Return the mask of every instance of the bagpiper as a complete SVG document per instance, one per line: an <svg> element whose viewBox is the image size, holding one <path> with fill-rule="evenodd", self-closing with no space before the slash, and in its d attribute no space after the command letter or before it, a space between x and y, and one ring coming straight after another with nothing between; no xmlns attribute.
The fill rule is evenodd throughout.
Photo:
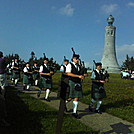
<svg viewBox="0 0 134 134"><path fill-rule="evenodd" d="M69 63L69 60L65 58L67 57L64 56L64 63L61 65L60 70L61 74L62 72L61 79L59 82L59 87L57 96L59 99L59 97L63 99L64 100L66 100L68 98L69 88L68 81L69 83L69 77L70 76L66 75L66 68Z"/></svg>
<svg viewBox="0 0 134 134"><path fill-rule="evenodd" d="M40 75L40 80L39 89L40 87L38 94L37 92L37 97L41 97L40 96L42 89L45 89L46 90L46 94L44 98L44 100L50 102L49 95L52 88L52 76L54 73L54 71L52 67L48 65L49 61L49 59L48 58L44 58L44 62L42 66L41 64L39 71Z"/></svg>
<svg viewBox="0 0 134 134"><path fill-rule="evenodd" d="M100 107L102 103L102 99L105 98L106 98L106 93L104 87L104 83L107 82L107 78L106 80L102 72L102 63L95 63L96 67L95 71L94 69L91 75L92 84L91 95L91 102L89 106L89 111L93 112L93 107L94 103L97 103L95 110L96 113L102 114L101 109L100 111Z"/></svg>
<svg viewBox="0 0 134 134"><path fill-rule="evenodd" d="M12 70L12 83L16 84L15 85L16 87L20 78L20 67L19 62L17 58L16 57L13 63L12 61L12 68L11 66Z"/></svg>
<svg viewBox="0 0 134 134"><path fill-rule="evenodd" d="M66 75L70 76L69 77L69 84L70 88L69 97L66 102L67 103L71 101L73 98L73 111L72 116L76 118L79 118L77 110L78 108L78 104L79 98L81 98L83 96L82 91L81 79L84 79L84 76L86 76L85 74L81 74L81 66L79 64L79 57L80 57L79 55L74 53L72 58L72 62L71 63L67 65L66 70Z"/></svg>
<svg viewBox="0 0 134 134"><path fill-rule="evenodd" d="M40 77L39 72L39 68L36 62L35 62L32 68L33 74L33 81L35 86L39 85L38 84L39 78Z"/></svg>
<svg viewBox="0 0 134 134"><path fill-rule="evenodd" d="M23 70L23 89L26 90L24 89L29 90L31 85L32 85L33 78L32 77L33 71L32 73L32 68L31 68L29 63L26 63L26 64Z"/></svg>

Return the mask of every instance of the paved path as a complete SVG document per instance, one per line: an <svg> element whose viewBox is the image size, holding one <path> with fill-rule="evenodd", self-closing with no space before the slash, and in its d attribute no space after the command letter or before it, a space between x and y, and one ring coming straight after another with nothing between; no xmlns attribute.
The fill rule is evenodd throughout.
<svg viewBox="0 0 134 134"><path fill-rule="evenodd" d="M79 106L78 111L80 117L81 118L77 120L79 120L83 123L88 126L94 130L99 131L104 134L134 134L134 124L111 115L107 113L100 114L94 113L92 113L88 112L88 105L87 105L83 103L79 102ZM44 101L45 91L43 91L39 99L50 106L53 107L58 110L59 108L59 99L57 99L57 93L53 92L51 92L50 96L51 102L48 102ZM23 91L31 96L37 98L37 94L38 88L34 87L31 88L32 91ZM72 103L70 102L67 106L68 109L72 109ZM20 90L22 90L22 86L21 85L17 87Z"/></svg>

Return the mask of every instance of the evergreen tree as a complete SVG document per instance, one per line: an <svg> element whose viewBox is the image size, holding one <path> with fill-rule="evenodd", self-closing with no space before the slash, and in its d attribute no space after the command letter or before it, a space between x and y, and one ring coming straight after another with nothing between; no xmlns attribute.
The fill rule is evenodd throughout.
<svg viewBox="0 0 134 134"><path fill-rule="evenodd" d="M133 57L129 57L127 53L126 58L126 59L123 63L123 68L126 69L130 70L134 70L134 58Z"/></svg>

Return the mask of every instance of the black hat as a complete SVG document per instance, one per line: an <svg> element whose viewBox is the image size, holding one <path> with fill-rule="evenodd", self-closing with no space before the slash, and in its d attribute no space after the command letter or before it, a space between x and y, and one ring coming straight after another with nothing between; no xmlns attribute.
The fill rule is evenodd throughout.
<svg viewBox="0 0 134 134"><path fill-rule="evenodd" d="M69 60L68 59L64 59L64 62L69 62Z"/></svg>
<svg viewBox="0 0 134 134"><path fill-rule="evenodd" d="M98 66L102 66L102 63L99 62L94 65Z"/></svg>
<svg viewBox="0 0 134 134"><path fill-rule="evenodd" d="M43 59L49 61L49 59L47 58L45 58Z"/></svg>
<svg viewBox="0 0 134 134"><path fill-rule="evenodd" d="M3 57L3 52L0 51L0 57Z"/></svg>
<svg viewBox="0 0 134 134"><path fill-rule="evenodd" d="M73 54L73 57L71 58L75 58L79 59L80 56L77 54Z"/></svg>

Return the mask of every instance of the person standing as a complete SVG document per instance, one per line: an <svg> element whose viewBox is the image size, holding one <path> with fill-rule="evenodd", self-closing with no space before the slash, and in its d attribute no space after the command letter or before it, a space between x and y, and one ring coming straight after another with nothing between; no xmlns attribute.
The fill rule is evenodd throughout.
<svg viewBox="0 0 134 134"><path fill-rule="evenodd" d="M26 65L23 70L24 74L23 75L23 87L24 85L23 89L25 90L25 89L29 90L32 83L32 75L33 73L31 68L29 64L30 63L26 63Z"/></svg>
<svg viewBox="0 0 134 134"><path fill-rule="evenodd" d="M59 87L57 95L58 99L60 97L61 99L61 97L65 99L68 95L69 90L67 90L67 89L69 85L68 86L69 78L66 74L66 68L69 63L69 60L68 59L64 59L64 64L62 64L60 68L60 72L62 73L60 82L59 83ZM62 89L63 88L65 89Z"/></svg>
<svg viewBox="0 0 134 134"><path fill-rule="evenodd" d="M12 64L12 71L13 75L12 78L12 82L14 82L15 86L17 86L20 76L20 70L19 63L17 58L15 58L15 60Z"/></svg>
<svg viewBox="0 0 134 134"><path fill-rule="evenodd" d="M70 88L69 97L66 102L67 103L73 99L73 111L72 116L76 118L79 118L78 115L77 111L79 98L82 97L82 90L81 79L84 79L84 74L79 73L81 72L81 68L79 64L78 65L79 59L79 55L75 54L73 54L72 61L71 63L67 65L66 70L66 75L70 76L69 77L69 84Z"/></svg>
<svg viewBox="0 0 134 134"><path fill-rule="evenodd" d="M52 76L54 73L54 69L53 71L52 66L51 68L48 64L49 61L47 57L46 59L45 57L43 65L40 66L39 72L41 77L40 76L40 81L39 88L40 88L37 94L37 97L40 97L41 91L43 89L44 89L46 90L46 94L44 98L44 100L48 101L49 102L50 102L49 95L52 88Z"/></svg>
<svg viewBox="0 0 134 134"><path fill-rule="evenodd" d="M10 79L11 81L11 73L12 67L11 69L12 65L12 63L11 61L8 65L7 63L7 67L5 68L7 68L7 72L5 73L9 76L7 76L9 80Z"/></svg>
<svg viewBox="0 0 134 134"><path fill-rule="evenodd" d="M33 68L32 66L33 76L34 85L37 86L38 85L39 75L39 66L38 68L37 63L34 63Z"/></svg>
<svg viewBox="0 0 134 134"><path fill-rule="evenodd" d="M94 64L96 65L96 69L94 70L93 71L91 75L92 84L91 95L91 102L89 106L89 111L93 112L93 107L94 103L97 103L95 111L97 113L102 114L101 109L100 111L100 107L102 103L102 99L105 98L106 98L106 93L104 89L104 84L107 80L103 78L105 78L102 72L102 65L103 64L99 63Z"/></svg>
<svg viewBox="0 0 134 134"><path fill-rule="evenodd" d="M3 52L0 51L0 83L1 93L3 97L5 96L5 92L6 80L6 65L5 60L3 56Z"/></svg>
<svg viewBox="0 0 134 134"><path fill-rule="evenodd" d="M132 80L134 80L134 72L133 70L130 78Z"/></svg>

